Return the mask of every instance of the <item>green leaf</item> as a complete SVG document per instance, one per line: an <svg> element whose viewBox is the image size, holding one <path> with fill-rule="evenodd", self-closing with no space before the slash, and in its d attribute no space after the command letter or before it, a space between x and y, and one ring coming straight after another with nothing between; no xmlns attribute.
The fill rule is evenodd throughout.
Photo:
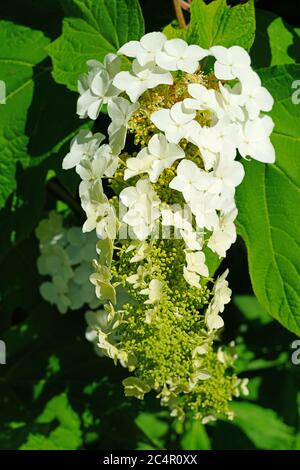
<svg viewBox="0 0 300 470"><path fill-rule="evenodd" d="M284 423L274 411L270 409L261 407L252 403L242 402L236 402L231 404L231 407L235 414L234 424L243 430L243 431L258 449L273 450L288 450L293 448L294 438L293 429Z"/></svg>
<svg viewBox="0 0 300 470"><path fill-rule="evenodd" d="M34 90L35 82L48 72L49 68L39 63L46 57L45 47L49 42L41 32L32 30L6 21L0 21L0 62L1 66L0 79L6 83L6 104L0 104L0 207L2 207L6 199L16 186L15 179L16 162L20 161L25 167L30 162L27 153L28 138L25 131L27 112L31 102Z"/></svg>
<svg viewBox="0 0 300 470"><path fill-rule="evenodd" d="M282 18L277 16L272 12L256 9L256 32L254 44L251 49L252 63L255 68L267 67L268 66L288 64L300 61L300 29L294 28L285 22Z"/></svg>
<svg viewBox="0 0 300 470"><path fill-rule="evenodd" d="M42 414L35 421L36 424L47 424L51 429L51 425L58 421L58 424L46 437L42 434L37 433L37 434L30 433L27 440L20 448L20 450L76 450L81 446L82 440L80 425L80 418L74 411L70 405L67 395L64 392L63 394L53 397L47 404Z"/></svg>
<svg viewBox="0 0 300 470"><path fill-rule="evenodd" d="M58 444L58 436L63 430L76 429L76 441L79 445L79 430L75 413L81 420L82 443L80 447L101 449L114 448L122 449L135 448L137 442L143 440L143 434L134 421L140 405L137 401L125 400L121 382L129 373L120 366L116 367L108 358L101 358L95 354L93 347L84 337L86 326L82 313L67 315L60 315L46 303L42 302L35 307L30 315L19 325L10 328L5 334L1 334L1 339L5 341L7 354L6 366L0 367L0 383L1 387L0 402L0 449L17 449L24 445L46 446L53 445L53 437ZM68 442L61 440L61 447L68 449L73 442L69 433ZM62 395L67 395L65 402L68 413L63 413L62 398L58 399ZM119 433L119 429L126 429L126 433ZM54 437L51 431L57 431ZM51 400L56 397L54 404ZM30 434L35 437L29 439Z"/></svg>
<svg viewBox="0 0 300 470"><path fill-rule="evenodd" d="M184 450L210 450L211 448L210 441L205 429L205 426L198 420L190 420L186 426L186 430L181 440L181 448Z"/></svg>
<svg viewBox="0 0 300 470"><path fill-rule="evenodd" d="M176 29L171 25L167 26L163 32L170 38L181 37L191 44L197 44L204 48L208 48L214 45L222 45L226 47L237 45L249 50L254 40L255 28L255 20L254 1L250 0L242 4L232 7L228 5L226 0L215 0L208 4L201 0L193 0L190 10L191 12L191 18L190 23L187 28L182 30Z"/></svg>
<svg viewBox="0 0 300 470"><path fill-rule="evenodd" d="M259 303L255 296L245 295L237 295L233 297L233 301L236 306L241 312L247 320L254 321L252 320L257 320L264 325L269 324L272 320L268 313Z"/></svg>
<svg viewBox="0 0 300 470"><path fill-rule="evenodd" d="M139 414L135 420L135 422L140 429L145 435L145 436L149 441L152 448L157 449L163 449L164 438L169 428L168 424L164 418L168 417L167 413L162 412L157 414L146 412L144 412ZM142 444L147 445L147 443L141 442L139 444L139 448L142 449Z"/></svg>
<svg viewBox="0 0 300 470"><path fill-rule="evenodd" d="M300 248L299 244L300 234L300 195L299 190L300 162L299 158L300 146L299 129L298 125L300 117L300 106L292 103L292 83L300 77L300 65L288 65L264 69L260 73L263 83L275 98L275 104L271 115L275 123L275 129L272 136L272 141L276 150L276 163L272 165L264 165L255 161L245 162L246 175L242 185L237 190L237 204L239 212L238 221L238 231L243 238L247 247L251 280L255 294L261 305L284 326L296 334L300 334L300 301L299 284Z"/></svg>
<svg viewBox="0 0 300 470"><path fill-rule="evenodd" d="M116 52L121 45L130 40L139 39L144 31L144 25L141 10L137 0L70 0L62 2L66 7L66 12L70 16L64 19L62 35L48 47L49 52L53 62L53 75L56 81L65 85L72 90L76 90L78 77L86 70L86 61L90 59L102 60L107 53Z"/></svg>

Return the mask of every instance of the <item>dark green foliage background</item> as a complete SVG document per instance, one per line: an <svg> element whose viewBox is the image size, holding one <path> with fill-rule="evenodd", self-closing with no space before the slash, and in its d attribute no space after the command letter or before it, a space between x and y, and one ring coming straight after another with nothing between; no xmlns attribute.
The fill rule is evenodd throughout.
<svg viewBox="0 0 300 470"><path fill-rule="evenodd" d="M85 323L82 310L62 316L41 299L38 289L41 281L36 268L38 245L33 230L61 198L54 189L58 185L77 199L77 177L74 173L61 171L61 163L70 139L82 124L75 116L77 94L55 81L51 74L51 60L46 54L34 68L34 74L41 65L46 71L35 83L25 125L27 154L22 156L15 150L16 168L14 182L0 213L0 337L7 344L7 365L0 365L0 449L146 449L300 449L300 367L291 363L291 343L297 337L270 317L264 308L259 305L252 291L245 245L240 237L223 265L230 267L230 283L236 298L226 310L226 327L223 337L225 343L236 339L239 356L237 367L240 375L250 378L250 396L243 400L238 400L232 405L237 417L234 423L222 421L204 427L197 422L188 422L181 426L170 419L154 397L149 397L143 402L124 398L121 381L128 374L120 366L115 367L109 359L99 359L84 337ZM300 63L300 29L293 29L300 24L297 1L256 2L257 6L269 12L257 11L257 31L252 53L254 65L259 68L279 64ZM0 20L6 20L43 32L50 42L61 36L64 14L61 3L68 8L68 0L2 0L0 6ZM173 21L174 14L171 0L140 0L146 24L146 31L158 30ZM108 120L103 114L96 126L104 130ZM81 214L73 213L72 223L80 225ZM276 26L273 33L266 33L271 24ZM283 17L290 25L284 25L276 15Z"/></svg>

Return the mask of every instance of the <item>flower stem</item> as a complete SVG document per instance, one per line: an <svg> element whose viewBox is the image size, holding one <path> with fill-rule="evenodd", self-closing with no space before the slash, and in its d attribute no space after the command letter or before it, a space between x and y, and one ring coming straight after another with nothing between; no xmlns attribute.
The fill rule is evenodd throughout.
<svg viewBox="0 0 300 470"><path fill-rule="evenodd" d="M179 28L182 29L186 28L186 24L183 12L181 7L180 0L173 0L174 7L177 19L178 20Z"/></svg>

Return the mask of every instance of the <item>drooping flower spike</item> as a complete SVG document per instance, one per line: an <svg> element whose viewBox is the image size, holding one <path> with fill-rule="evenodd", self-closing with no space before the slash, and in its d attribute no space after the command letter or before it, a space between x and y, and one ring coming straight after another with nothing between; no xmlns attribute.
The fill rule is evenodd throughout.
<svg viewBox="0 0 300 470"><path fill-rule="evenodd" d="M273 99L251 67L251 61L247 52L239 46L226 47L215 45L208 50L196 45L189 45L181 39L168 39L158 31L123 45L117 55L109 54L102 64L95 60L88 62L89 71L79 79L78 115L95 120L105 104L111 121L106 143L102 135L83 131L75 138L63 163L65 169L74 167L82 179L80 196L87 219L83 227L84 231L96 230L98 259L94 264L94 272L90 278L104 306L102 310L87 312L87 338L93 342L98 353L118 361L133 374L124 381L126 395L141 398L153 389L163 405L170 407L171 415L182 420L187 412L206 422L220 415L231 416L228 405L232 397L246 391L246 382L237 378L231 371L235 356L231 346L224 351L215 348L215 342L224 323L224 310L231 297L226 271L215 279L212 266L222 259L236 238L235 220L237 216L235 189L243 181L244 169L240 158L252 158L265 163L274 163L275 153L270 138L273 127L272 119L263 113L272 110ZM121 70L121 54L133 61L130 70ZM127 135L133 136L135 151L127 149ZM103 190L108 187L116 193L110 200Z"/></svg>

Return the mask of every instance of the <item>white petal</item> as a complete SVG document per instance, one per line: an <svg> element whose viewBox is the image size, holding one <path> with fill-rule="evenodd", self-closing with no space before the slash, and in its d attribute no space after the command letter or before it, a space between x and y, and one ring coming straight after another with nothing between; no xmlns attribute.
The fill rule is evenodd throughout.
<svg viewBox="0 0 300 470"><path fill-rule="evenodd" d="M274 100L272 96L266 88L262 87L260 87L256 95L257 100L261 110L266 111L271 111L272 108L274 103Z"/></svg>
<svg viewBox="0 0 300 470"><path fill-rule="evenodd" d="M167 39L165 35L163 33L159 32L154 32L144 35L141 39L141 44L146 50L151 51L155 51L160 50L163 46Z"/></svg>
<svg viewBox="0 0 300 470"><path fill-rule="evenodd" d="M88 115L90 119L95 120L96 120L101 110L102 104L103 104L103 100L102 99L98 99L95 101L89 106L88 111Z"/></svg>
<svg viewBox="0 0 300 470"><path fill-rule="evenodd" d="M186 130L182 127L178 127L175 125L171 125L165 130L165 134L167 139L170 143L178 144L182 138L184 138L186 135Z"/></svg>
<svg viewBox="0 0 300 470"><path fill-rule="evenodd" d="M177 67L178 69L190 74L192 74L198 69L199 63L198 61L192 60L189 58L185 58L183 59L179 59L177 63Z"/></svg>
<svg viewBox="0 0 300 470"><path fill-rule="evenodd" d="M87 115L87 111L89 107L97 98L91 94L90 90L88 89L78 98L77 105L77 114L82 118L86 117Z"/></svg>
<svg viewBox="0 0 300 470"><path fill-rule="evenodd" d="M177 70L177 58L169 55L165 52L163 51L156 53L156 62L158 66L166 70L174 71Z"/></svg>
<svg viewBox="0 0 300 470"><path fill-rule="evenodd" d="M241 47L239 46L233 46L229 48L229 52L233 61L234 64L239 65L249 66L251 64L251 60L249 55L247 51Z"/></svg>
<svg viewBox="0 0 300 470"><path fill-rule="evenodd" d="M74 167L79 163L82 158L83 155L82 154L79 150L75 151L71 151L65 156L63 160L62 167L65 170L70 169Z"/></svg>
<svg viewBox="0 0 300 470"><path fill-rule="evenodd" d="M148 86L149 88L153 88L160 84L164 84L171 85L173 84L173 78L170 72L167 73L153 73L151 77L149 78L148 82Z"/></svg>
<svg viewBox="0 0 300 470"><path fill-rule="evenodd" d="M136 80L135 82L131 84L131 86L126 89L126 92L130 99L133 103L137 102L137 101L142 94L149 88L147 83L146 81L142 81Z"/></svg>
<svg viewBox="0 0 300 470"><path fill-rule="evenodd" d="M256 160L265 163L274 163L275 161L275 150L270 140L266 138L266 140L262 142L258 142L258 143L254 145L255 149L254 154L249 155Z"/></svg>
<svg viewBox="0 0 300 470"><path fill-rule="evenodd" d="M274 128L274 123L271 117L266 115L264 117L260 119L260 121L267 135L270 136Z"/></svg>
<svg viewBox="0 0 300 470"><path fill-rule="evenodd" d="M164 50L170 55L176 57L182 57L187 49L188 48L188 44L183 40L178 38L177 38L166 41L164 46Z"/></svg>
<svg viewBox="0 0 300 470"><path fill-rule="evenodd" d="M129 41L129 42L125 44L119 49L118 53L130 57L136 57L139 53L143 51L143 49L139 41Z"/></svg>
<svg viewBox="0 0 300 470"><path fill-rule="evenodd" d="M231 67L227 65L225 65L217 61L214 65L214 71L216 78L226 80L231 80L235 78L231 70Z"/></svg>
<svg viewBox="0 0 300 470"><path fill-rule="evenodd" d="M204 49L199 46L195 45L189 45L185 53L185 56L191 60L199 61L211 54L209 53L211 52L206 49Z"/></svg>
<svg viewBox="0 0 300 470"><path fill-rule="evenodd" d="M219 62L226 65L229 64L230 64L230 55L228 49L223 46L214 46L210 48L210 51L217 60Z"/></svg>
<svg viewBox="0 0 300 470"><path fill-rule="evenodd" d="M193 120L196 115L195 111L186 109L183 106L183 102L179 102L175 104L174 104L171 109L170 111L170 115L174 122L178 123L183 124L189 123L192 119Z"/></svg>
<svg viewBox="0 0 300 470"><path fill-rule="evenodd" d="M108 89L109 79L108 74L104 71L100 71L93 79L91 85L91 92L95 94L98 97L103 97L106 93L107 87Z"/></svg>
<svg viewBox="0 0 300 470"><path fill-rule="evenodd" d="M132 85L133 76L132 74L128 72L123 71L121 72L120 72L114 77L113 84L115 86L119 89L123 91L127 89L128 87Z"/></svg>
<svg viewBox="0 0 300 470"><path fill-rule="evenodd" d="M155 125L157 128L163 131L169 126L173 124L173 122L170 116L170 113L168 109L161 109L161 110L154 112L151 116L151 120Z"/></svg>

